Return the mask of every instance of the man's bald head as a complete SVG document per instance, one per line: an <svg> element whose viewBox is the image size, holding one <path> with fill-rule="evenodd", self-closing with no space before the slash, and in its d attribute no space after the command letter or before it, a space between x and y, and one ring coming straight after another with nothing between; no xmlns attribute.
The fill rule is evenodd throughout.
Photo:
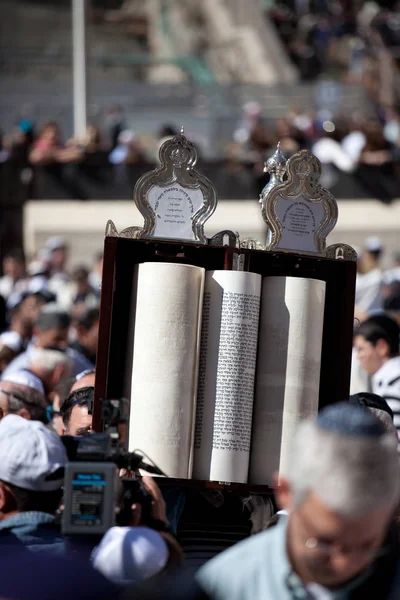
<svg viewBox="0 0 400 600"><path fill-rule="evenodd" d="M94 387L95 383L95 371L91 371L79 378L79 375L78 378L72 386L70 392L71 393L77 390L87 387Z"/></svg>

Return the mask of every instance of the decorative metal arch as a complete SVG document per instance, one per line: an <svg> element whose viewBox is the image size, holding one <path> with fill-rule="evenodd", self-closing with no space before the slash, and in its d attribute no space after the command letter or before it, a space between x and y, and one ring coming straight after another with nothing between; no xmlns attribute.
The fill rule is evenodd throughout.
<svg viewBox="0 0 400 600"><path fill-rule="evenodd" d="M187 190L200 190L204 201L203 204L191 218L191 226L194 237L190 241L207 245L208 241L204 233L204 226L215 210L217 205L217 198L216 191L212 183L204 176L198 173L194 168L197 162L197 152L193 144L183 135L183 127L179 135L163 143L159 151L160 166L142 176L135 185L134 198L136 205L144 218L144 224L141 237L153 237L156 226L156 215L148 200L148 195L153 186L157 186L166 188L172 184L178 184Z"/></svg>
<svg viewBox="0 0 400 600"><path fill-rule="evenodd" d="M295 248L283 248L279 246L283 233L282 224L277 214L277 205L281 202L292 202L301 195L306 201L312 204L322 204L324 211L324 218L317 226L314 233L314 244L316 251L312 254L323 254L326 247L326 238L336 225L338 214L337 202L333 195L319 184L321 173L321 162L307 150L302 150L289 159L286 166L288 176L286 181L272 188L262 203L262 215L271 232L268 243L267 250L297 251Z"/></svg>

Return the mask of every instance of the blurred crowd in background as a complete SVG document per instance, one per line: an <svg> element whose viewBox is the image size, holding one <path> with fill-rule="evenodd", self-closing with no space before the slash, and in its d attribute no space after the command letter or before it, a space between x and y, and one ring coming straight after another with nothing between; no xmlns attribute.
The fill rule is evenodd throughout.
<svg viewBox="0 0 400 600"><path fill-rule="evenodd" d="M350 2L346 0L288 0L277 2L264 2L266 16L274 25L302 80L316 80L326 88L307 108L294 105L276 119L257 100L245 102L235 127L233 115L241 108L230 109L229 120L216 138L208 132L208 138L187 128L185 134L196 145L203 173L214 182L220 198L247 199L257 197L268 180L268 176L263 172L264 162L274 151L279 140L284 155L288 158L303 147L312 150L326 167L323 184L331 190L343 175L347 176L341 188L332 192L339 197L375 198L388 203L400 195L399 177L400 147L400 79L398 70L400 53L400 22L395 2ZM130 197L130 191L139 177L157 163L159 145L165 138L178 134L182 124L173 120L155 123L152 131L138 132L132 124L132 107L114 105L103 110L98 107L95 117L83 136L72 138L54 121L42 122L26 116L10 123L0 135L0 165L16 166L25 198L46 198L99 199L103 188L111 199ZM354 84L365 90L366 106L351 112L341 109L340 87ZM125 1L128 18L135 14L134 1ZM199 32L207 43L206 29L199 27ZM224 120L224 114L213 118ZM218 122L211 129L218 130Z"/></svg>
<svg viewBox="0 0 400 600"><path fill-rule="evenodd" d="M24 371L35 372L43 385L39 387L49 402L54 388L67 372L72 376L95 368L98 333L100 288L102 273L102 253L96 255L90 268L84 264L68 269L68 245L62 237L51 237L27 265L21 250L11 250L3 259L3 275L0 279L0 318L1 322L0 347L0 370L5 374Z"/></svg>
<svg viewBox="0 0 400 600"><path fill-rule="evenodd" d="M393 256L389 258L385 255L385 249L380 239L376 237L368 237L363 248L357 249L359 253L358 262L358 270L356 292L356 305L355 314L356 318L362 321L371 316L382 311L389 313L400 323L400 252L395 252ZM382 265L385 259L391 266L385 269Z"/></svg>
<svg viewBox="0 0 400 600"><path fill-rule="evenodd" d="M220 159L207 159L207 141L189 130L184 133L196 146L199 156L199 169L213 181L221 198L246 199L257 197L270 177L264 171L264 161L275 152L278 141L284 157L288 158L301 149L310 149L325 166L322 184L331 189L340 174L351 175L360 187L363 198L376 198L388 203L400 195L399 177L400 153L400 113L396 108L378 107L375 115L367 115L358 110L350 115L333 112L327 109L305 111L294 107L279 119L266 118L258 102L250 101L243 106L243 112ZM54 121L38 124L24 118L2 137L0 156L1 166L18 170L20 184L24 186L26 198L48 197L49 192L58 198L54 185L62 188L66 198L86 200L90 197L90 185L96 186L97 194L104 185L111 197L120 198L118 190L125 185L131 191L139 176L156 165L159 147L162 142L179 133L180 129L176 124L162 124L155 136L140 135L129 128L122 107L110 108L101 125L90 125L83 137L64 140L58 124Z"/></svg>
<svg viewBox="0 0 400 600"><path fill-rule="evenodd" d="M10 373L33 368L29 361L30 352L36 345L51 352L57 349L72 358L72 376L95 368L99 318L99 307L103 261L101 251L92 258L92 263L69 264L69 244L59 235L48 239L43 247L27 260L20 249L10 250L4 257L2 266L3 275L0 279L0 372L7 377ZM360 323L379 314L385 314L400 323L400 251L388 256L382 241L376 237L370 237L365 240L364 246L359 249L355 314L356 322ZM47 399L51 400L52 384L46 383L49 378L41 375L35 367L43 381ZM36 359L39 363L47 360L44 353Z"/></svg>
<svg viewBox="0 0 400 600"><path fill-rule="evenodd" d="M382 47L387 48L392 54L397 64L399 58L398 51L400 44L400 22L396 2L370 2L342 0L329 1L325 0L284 0L272 3L267 12L277 28L280 37L284 42L291 58L298 68L303 79L310 80L318 78L321 74L344 78L348 82L362 82L373 94L380 95L375 75L378 67L378 50Z"/></svg>

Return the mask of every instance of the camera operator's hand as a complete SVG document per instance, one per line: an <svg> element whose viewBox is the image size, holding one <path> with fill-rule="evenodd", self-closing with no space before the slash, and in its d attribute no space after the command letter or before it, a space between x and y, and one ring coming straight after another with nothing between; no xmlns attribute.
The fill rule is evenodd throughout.
<svg viewBox="0 0 400 600"><path fill-rule="evenodd" d="M141 505L139 504L133 504L131 508L132 512L131 522L128 525L131 527L136 527L141 525L142 511Z"/></svg>
<svg viewBox="0 0 400 600"><path fill-rule="evenodd" d="M134 479L136 478L138 474L136 471L128 470L124 468L123 468L119 470L118 474L120 478L129 479Z"/></svg>
<svg viewBox="0 0 400 600"><path fill-rule="evenodd" d="M166 507L164 499L160 490L157 484L151 476L143 476L142 479L143 486L152 498L152 504L151 517L156 521L161 522L168 526L168 522L166 514ZM142 524L142 507L140 503L131 505L132 516L130 526L138 526Z"/></svg>
<svg viewBox="0 0 400 600"><path fill-rule="evenodd" d="M155 481L152 477L148 476L142 476L142 482L147 491L151 496L153 500L152 505L152 517L156 519L165 523L168 523L166 512L166 505L160 489Z"/></svg>

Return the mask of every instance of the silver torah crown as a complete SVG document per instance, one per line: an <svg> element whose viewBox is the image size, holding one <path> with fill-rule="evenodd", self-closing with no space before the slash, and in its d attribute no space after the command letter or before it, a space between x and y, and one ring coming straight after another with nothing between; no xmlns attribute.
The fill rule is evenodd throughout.
<svg viewBox="0 0 400 600"><path fill-rule="evenodd" d="M268 159L264 164L264 172L268 172L270 175L270 180L263 189L260 195L260 202L262 202L264 196L276 185L282 183L286 172L286 168L287 160L281 152L280 147L280 142L278 142L276 151L273 156Z"/></svg>
<svg viewBox="0 0 400 600"><path fill-rule="evenodd" d="M267 228L266 246L253 238L240 239L239 234L228 230L223 230L209 239L205 236L204 225L217 207L217 196L215 187L209 180L194 169L197 161L197 153L193 144L186 138L182 126L180 134L162 144L159 152L160 164L156 169L142 176L135 185L134 196L135 202L144 219L144 225L128 227L119 232L112 221L107 221L106 236L136 239L172 239L206 245L225 246L241 249L302 253L334 259L355 261L357 256L353 248L345 244L335 244L326 248L326 238L336 224L338 212L336 199L319 182L321 167L320 161L307 150L302 150L287 160L281 151L279 142L273 156L266 161L264 171L270 173L270 180L260 194L261 212ZM173 226L177 221L176 214L187 220L177 222L188 224L182 237ZM190 216L180 208L180 195L188 199L192 209ZM169 232L157 231L157 218L172 224ZM161 210L167 201L173 202L172 217ZM159 196L149 198L155 191ZM309 240L308 246L300 240ZM167 197L170 191L173 197Z"/></svg>
<svg viewBox="0 0 400 600"><path fill-rule="evenodd" d="M326 243L326 237L333 229L337 221L338 209L336 200L331 193L320 185L321 163L317 158L307 150L301 150L289 159L286 166L287 173L285 181L269 190L262 200L262 216L270 231L266 250L299 251L319 255L325 255ZM286 216L296 205L301 206L307 217L308 223L302 233L309 235L307 248L301 248L301 241L297 247L298 239L295 235L284 239L284 234L290 230Z"/></svg>
<svg viewBox="0 0 400 600"><path fill-rule="evenodd" d="M204 244L209 243L204 233L204 225L214 212L217 205L217 196L215 188L209 180L194 169L197 162L197 152L195 147L184 135L184 130L182 126L180 134L163 143L159 151L159 157L160 165L154 170L142 176L136 184L134 191L134 199L137 207L144 218L144 224L141 237L145 238L164 237L171 239L178 239L172 227L168 235L157 235L157 219L161 219L156 209L164 203L162 191L170 188L174 191L179 190L190 200L192 194L201 193L202 203L194 212L188 222L190 233L184 240ZM160 191L160 197L155 207L150 206L149 194L153 187Z"/></svg>

